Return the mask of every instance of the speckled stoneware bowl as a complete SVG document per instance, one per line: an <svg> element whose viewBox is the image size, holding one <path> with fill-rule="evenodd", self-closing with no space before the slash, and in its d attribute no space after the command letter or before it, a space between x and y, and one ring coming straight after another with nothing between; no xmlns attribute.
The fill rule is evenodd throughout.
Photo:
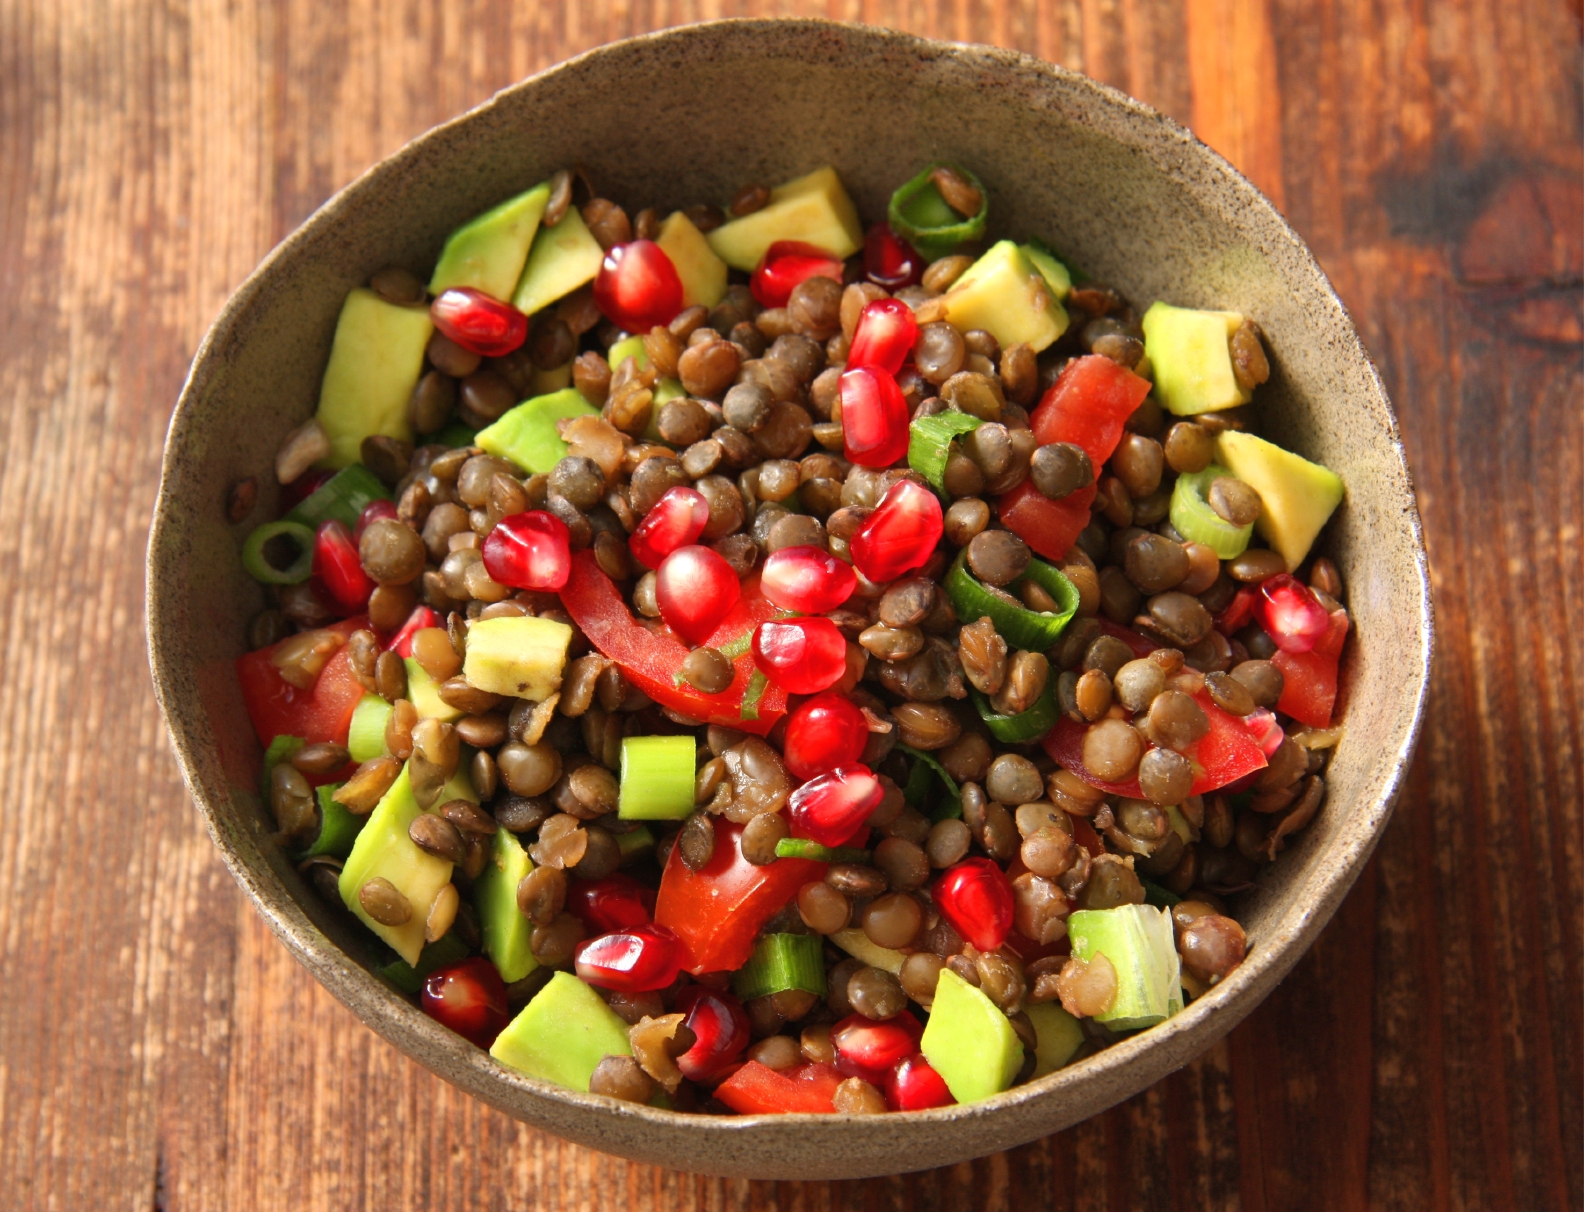
<svg viewBox="0 0 1584 1212"><path fill-rule="evenodd" d="M171 424L148 561L149 636L155 684L185 779L234 875L290 951L362 1020L419 1062L515 1118L623 1157L716 1174L807 1179L882 1174L906 1163L937 1166L1013 1146L1079 1121L1147 1087L1210 1046L1254 1007L1308 948L1361 869L1385 825L1418 732L1432 642L1425 555L1392 409L1347 314L1305 246L1253 185L1176 123L1090 79L1017 54L816 21L743 21L696 26L604 47L528 80L408 145L338 194L269 256L228 302L200 349ZM1252 951L1234 975L1171 1021L1046 1078L972 1105L904 1115L711 1118L670 1113L563 1090L514 1073L432 1021L353 958L364 953L268 839L267 811L257 791L261 757L232 670L262 596L237 559L242 535L273 506L273 487L249 523L226 524L227 486L246 475L272 486L272 457L283 435L312 413L343 295L389 263L426 273L448 231L465 219L573 161L586 163L605 194L637 207L729 198L744 181L780 181L828 161L836 166L867 222L881 217L889 190L935 158L968 164L988 185L994 232L1038 237L1135 301L1234 308L1255 316L1267 333L1275 374L1260 396L1267 434L1339 471L1349 491L1327 537L1358 629L1344 669L1347 730L1328 773L1329 802L1240 905Z"/></svg>

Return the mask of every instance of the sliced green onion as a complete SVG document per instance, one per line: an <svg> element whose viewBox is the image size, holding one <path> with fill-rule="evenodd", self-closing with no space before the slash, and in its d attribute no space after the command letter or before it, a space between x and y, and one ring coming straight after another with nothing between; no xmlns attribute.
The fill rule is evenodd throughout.
<svg viewBox="0 0 1584 1212"><path fill-rule="evenodd" d="M1140 876L1140 881L1143 887L1145 896L1145 902L1158 908L1168 909L1182 902L1183 898L1161 885L1146 877Z"/></svg>
<svg viewBox="0 0 1584 1212"><path fill-rule="evenodd" d="M732 641L720 647L718 651L729 660L734 660L750 651L754 632L751 630Z"/></svg>
<svg viewBox="0 0 1584 1212"><path fill-rule="evenodd" d="M263 760L262 795L266 803L270 801L271 789L271 777L274 768L282 762L287 761L306 745L306 741L302 738L290 735L278 735L272 739L266 749Z"/></svg>
<svg viewBox="0 0 1584 1212"><path fill-rule="evenodd" d="M902 789L904 799L907 804L918 806L925 804L936 783L933 773L928 766L920 762L913 765L910 771L908 780Z"/></svg>
<svg viewBox="0 0 1584 1212"><path fill-rule="evenodd" d="M329 854L343 859L350 855L353 845L367 818L353 814L343 805L332 798L342 784L318 786L316 793L320 814L320 827L316 837L309 847L296 857L300 859Z"/></svg>
<svg viewBox="0 0 1584 1212"><path fill-rule="evenodd" d="M914 777L920 769L924 771L927 777L932 771L943 782L949 794L953 810L945 814L952 816L959 816L961 811L960 802L960 787L935 756L930 753L899 744L897 748L915 760ZM910 776L909 787L913 786L913 776ZM905 790L903 798L908 798Z"/></svg>
<svg viewBox="0 0 1584 1212"><path fill-rule="evenodd" d="M983 237L988 213L988 191L974 174L957 165L933 164L893 193L888 206L888 221L894 232L932 260L948 255L962 243ZM930 178L938 167L949 167L965 178L981 193L981 207L976 215L965 218L947 204Z"/></svg>
<svg viewBox="0 0 1584 1212"><path fill-rule="evenodd" d="M652 851L655 845L654 835L646 825L640 825L626 833L617 834L616 838L621 857L623 863L639 855Z"/></svg>
<svg viewBox="0 0 1584 1212"><path fill-rule="evenodd" d="M472 447L476 445L475 438L479 431L460 422L454 421L431 439L434 443L453 448L464 447Z"/></svg>
<svg viewBox="0 0 1584 1212"><path fill-rule="evenodd" d="M762 671L755 669L745 689L739 715L742 720L755 720L759 719L758 705L768 686L768 680Z"/></svg>
<svg viewBox="0 0 1584 1212"><path fill-rule="evenodd" d="M628 737L622 740L618 816L626 820L678 820L690 815L695 806L696 742L691 735Z"/></svg>
<svg viewBox="0 0 1584 1212"><path fill-rule="evenodd" d="M438 940L422 947L416 967L399 958L378 968L379 973L404 992L415 994L420 991L423 981L431 972L467 957L470 948L460 940L458 931L451 931Z"/></svg>
<svg viewBox="0 0 1584 1212"><path fill-rule="evenodd" d="M261 525L251 532L243 544L241 557L244 568L255 579L266 584L296 584L307 580L312 573L314 532L310 527L291 520L282 519ZM266 546L276 539L285 539L296 546L297 554L288 566L281 568L271 563L265 553Z"/></svg>
<svg viewBox="0 0 1584 1212"><path fill-rule="evenodd" d="M1028 569L1013 586L1026 579L1045 590L1062 607L1059 613L1032 611L983 585L966 568L966 551L965 547L946 574L944 584L960 621L965 624L989 616L1002 638L1015 649L1044 652L1055 645L1078 607L1080 599L1076 587L1055 567L1039 559L1031 559Z"/></svg>
<svg viewBox="0 0 1584 1212"><path fill-rule="evenodd" d="M1181 474L1177 479L1170 503L1170 523L1185 539L1209 547L1222 559L1235 558L1247 548L1253 529L1252 525L1236 527L1219 516L1208 503L1207 495L1211 482L1220 477L1230 477L1231 473L1223 467L1213 464L1198 472Z"/></svg>
<svg viewBox="0 0 1584 1212"><path fill-rule="evenodd" d="M746 1001L791 990L801 990L823 997L826 992L823 955L823 940L819 935L774 933L765 935L758 940L748 962L736 973L733 983L734 991L741 1000Z"/></svg>
<svg viewBox="0 0 1584 1212"><path fill-rule="evenodd" d="M393 706L378 695L366 694L358 701L351 718L347 744L352 760L361 763L383 756L386 752L385 731Z"/></svg>
<svg viewBox="0 0 1584 1212"><path fill-rule="evenodd" d="M911 468L921 473L936 490L946 496L943 478L953 443L957 437L978 427L982 423L979 418L958 411L947 411L913 420L910 425L908 463Z"/></svg>
<svg viewBox="0 0 1584 1212"><path fill-rule="evenodd" d="M1013 715L1000 714L993 709L988 699L973 687L969 687L970 695L981 717L995 738L1008 743L1019 743L1037 740L1045 735L1056 723L1060 714L1054 694L1055 678L1051 677L1038 701L1026 711Z"/></svg>
<svg viewBox="0 0 1584 1212"><path fill-rule="evenodd" d="M821 862L868 863L871 858L871 851L844 847L828 847L811 840L796 838L785 838L777 841L776 854L778 858L802 858Z"/></svg>
<svg viewBox="0 0 1584 1212"><path fill-rule="evenodd" d="M315 529L326 520L338 520L354 528L363 512L372 501L391 499L383 483L363 464L356 463L343 468L301 502L286 515L286 519Z"/></svg>

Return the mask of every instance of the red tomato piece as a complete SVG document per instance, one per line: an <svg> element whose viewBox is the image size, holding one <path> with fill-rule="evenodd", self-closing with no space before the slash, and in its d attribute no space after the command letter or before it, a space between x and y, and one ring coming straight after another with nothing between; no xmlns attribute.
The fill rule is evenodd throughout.
<svg viewBox="0 0 1584 1212"><path fill-rule="evenodd" d="M442 627L444 623L433 609L427 606L417 606L407 620L385 645L386 649L404 658L412 656L412 640L417 631L430 628Z"/></svg>
<svg viewBox="0 0 1584 1212"><path fill-rule="evenodd" d="M777 241L770 245L750 281L750 291L761 306L768 308L785 307L794 289L810 277L822 276L841 282L843 275L843 262L823 249L801 241Z"/></svg>
<svg viewBox="0 0 1584 1212"><path fill-rule="evenodd" d="M833 1096L844 1077L833 1065L803 1065L783 1073L771 1069L755 1061L748 1061L715 1089L714 1094L722 1103L741 1114L834 1113Z"/></svg>
<svg viewBox="0 0 1584 1212"><path fill-rule="evenodd" d="M271 661L277 645L238 657L236 668L246 707L262 745L281 735L299 736L309 744L323 742L345 744L353 709L366 692L354 676L345 644L325 664L311 690L300 690L287 683ZM368 624L366 616L353 617L325 629L345 637Z"/></svg>
<svg viewBox="0 0 1584 1212"><path fill-rule="evenodd" d="M1041 445L1064 441L1080 446L1087 452L1097 473L1115 451L1127 420L1149 393L1151 383L1103 355L1093 354L1071 360L1030 416L1030 427Z"/></svg>
<svg viewBox="0 0 1584 1212"><path fill-rule="evenodd" d="M1098 490L1093 486L1081 489L1060 500L1052 500L1038 491L1031 480L1026 481L996 499L996 508L1002 524L1025 541L1037 553L1053 560L1061 560L1091 520L1090 506Z"/></svg>
<svg viewBox="0 0 1584 1212"><path fill-rule="evenodd" d="M1284 686L1278 709L1304 724L1317 728L1329 728L1336 701L1340 658L1350 624L1346 609L1330 612L1328 630L1309 652L1276 652L1271 660L1284 674Z"/></svg>

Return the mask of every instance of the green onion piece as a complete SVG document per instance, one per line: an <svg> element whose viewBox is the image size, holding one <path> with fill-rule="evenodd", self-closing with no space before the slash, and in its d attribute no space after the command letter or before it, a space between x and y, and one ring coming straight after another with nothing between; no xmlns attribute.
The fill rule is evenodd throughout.
<svg viewBox="0 0 1584 1212"><path fill-rule="evenodd" d="M331 797L342 784L318 786L316 793L320 814L320 826L317 836L307 849L296 855L300 859L326 854L344 858L350 855L353 845L367 818L355 815Z"/></svg>
<svg viewBox="0 0 1584 1212"><path fill-rule="evenodd" d="M1036 558L1031 560L1027 570L1012 586L1027 580L1043 588L1062 607L1059 613L1032 611L983 585L966 569L966 547L958 556L945 577L944 585L960 621L965 624L987 616L992 620L998 633L1015 649L1044 652L1055 645L1078 607L1080 599L1076 588L1056 567Z"/></svg>
<svg viewBox="0 0 1584 1212"><path fill-rule="evenodd" d="M623 864L639 855L652 851L655 845L654 835L646 825L640 825L629 832L615 835Z"/></svg>
<svg viewBox="0 0 1584 1212"><path fill-rule="evenodd" d="M263 760L262 795L265 802L269 803L271 792L271 777L274 768L283 761L287 761L306 745L305 739L289 735L279 735L273 738L266 749Z"/></svg>
<svg viewBox="0 0 1584 1212"><path fill-rule="evenodd" d="M1033 706L1023 712L1012 716L996 713L987 698L974 688L969 687L970 695L981 717L995 738L1008 743L1019 743L1036 740L1044 736L1056 723L1060 714L1054 694L1055 677L1047 682L1045 690Z"/></svg>
<svg viewBox="0 0 1584 1212"><path fill-rule="evenodd" d="M692 735L628 737L622 741L618 816L622 819L679 820L691 814L695 805L694 798L697 746Z"/></svg>
<svg viewBox="0 0 1584 1212"><path fill-rule="evenodd" d="M953 798L960 796L960 787L935 756L931 753L900 744L896 747L910 756L928 771L933 771L942 781Z"/></svg>
<svg viewBox="0 0 1584 1212"><path fill-rule="evenodd" d="M1208 503L1207 493L1212 482L1217 478L1232 475L1226 468L1213 464L1198 472L1179 475L1173 491L1170 507L1170 523L1185 539L1209 547L1222 559L1236 558L1248 547L1253 525L1235 526L1218 516Z"/></svg>
<svg viewBox="0 0 1584 1212"><path fill-rule="evenodd" d="M475 438L479 431L458 421L454 421L432 438L432 442L453 448L462 447L472 447L476 445Z"/></svg>
<svg viewBox="0 0 1584 1212"><path fill-rule="evenodd" d="M988 192L974 174L958 166L933 164L893 193L888 206L888 221L893 230L931 261L948 255L964 242L981 238L985 231L988 212ZM965 218L947 204L931 180L931 174L937 167L950 167L964 177L981 193L981 207L976 215Z"/></svg>
<svg viewBox="0 0 1584 1212"><path fill-rule="evenodd" d="M314 529L327 520L339 520L349 527L355 527L364 509L374 501L391 499L383 483L363 464L356 463L343 468L288 513L286 519Z"/></svg>
<svg viewBox="0 0 1584 1212"><path fill-rule="evenodd" d="M1140 880L1144 890L1146 903L1159 908L1168 909L1182 902L1183 898L1161 885L1146 877L1140 876Z"/></svg>
<svg viewBox="0 0 1584 1212"><path fill-rule="evenodd" d="M743 1002L790 990L803 990L821 997L826 993L823 956L823 938L812 934L801 935L776 933L763 936L756 943L750 959L736 974L733 983L734 991Z"/></svg>
<svg viewBox="0 0 1584 1212"><path fill-rule="evenodd" d="M922 806L928 799L931 791L935 785L934 774L926 764L919 762L912 765L907 783L902 789L905 802L915 806Z"/></svg>
<svg viewBox="0 0 1584 1212"><path fill-rule="evenodd" d="M378 695L366 694L358 701L351 718L347 744L352 760L359 764L386 755L385 731L393 706Z"/></svg>
<svg viewBox="0 0 1584 1212"><path fill-rule="evenodd" d="M729 660L734 660L748 652L752 643L753 631L749 631L736 639L720 647L718 651Z"/></svg>
<svg viewBox="0 0 1584 1212"><path fill-rule="evenodd" d="M459 932L451 931L436 941L425 945L420 953L417 966L411 965L399 958L379 968L378 972L403 992L415 994L420 991L423 981L431 972L467 957L470 948L458 937Z"/></svg>
<svg viewBox="0 0 1584 1212"><path fill-rule="evenodd" d="M828 847L808 839L785 838L777 841L776 852L777 858L802 858L822 862L868 863L872 856L870 851L845 847Z"/></svg>
<svg viewBox="0 0 1584 1212"><path fill-rule="evenodd" d="M946 411L913 420L910 425L908 463L911 468L921 473L938 492L947 495L943 481L945 467L950 456L951 446L957 437L978 427L981 423L980 419L965 413L954 411Z"/></svg>
<svg viewBox="0 0 1584 1212"><path fill-rule="evenodd" d="M739 715L742 720L755 720L759 718L758 705L768 686L768 680L762 671L755 669L745 689Z"/></svg>
<svg viewBox="0 0 1584 1212"><path fill-rule="evenodd" d="M307 580L312 573L314 532L310 527L291 520L283 519L261 525L251 532L243 544L241 557L244 568L255 579L266 584L296 584ZM266 545L277 539L283 539L296 546L297 554L288 566L281 568L271 563L265 553Z"/></svg>

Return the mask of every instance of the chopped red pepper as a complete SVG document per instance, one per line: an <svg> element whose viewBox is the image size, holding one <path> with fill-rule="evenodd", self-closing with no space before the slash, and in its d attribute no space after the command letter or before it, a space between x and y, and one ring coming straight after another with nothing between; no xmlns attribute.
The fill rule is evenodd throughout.
<svg viewBox="0 0 1584 1212"><path fill-rule="evenodd" d="M1031 480L1026 481L996 499L997 512L1003 525L1023 539L1039 554L1053 560L1061 560L1091 520L1090 506L1096 494L1095 486L1081 489L1060 500L1052 500L1038 491Z"/></svg>
<svg viewBox="0 0 1584 1212"><path fill-rule="evenodd" d="M682 966L691 974L738 969L749 960L759 928L792 899L803 884L823 879L827 864L805 859L781 858L761 867L743 858L740 841L743 827L718 816L714 821L715 840L712 860L696 873L682 862L680 847L673 847L661 880L654 915L654 923L671 928L682 942L686 957Z"/></svg>
<svg viewBox="0 0 1584 1212"><path fill-rule="evenodd" d="M700 722L719 724L764 736L786 711L786 692L771 684L757 703L758 719L742 719L741 711L748 682L756 670L753 655L745 643L735 661L736 672L732 684L723 692L708 695L674 678L691 649L671 634L651 632L634 618L618 588L598 565L591 551L574 552L570 576L559 594L564 608L591 643L605 656L619 663L627 679L659 704ZM715 648L746 639L760 623L776 617L776 608L759 592L759 579L755 575L743 583L741 598L707 641Z"/></svg>
<svg viewBox="0 0 1584 1212"><path fill-rule="evenodd" d="M352 712L366 691L353 674L347 647L343 644L324 666L311 690L299 690L285 681L271 659L278 645L252 652L237 659L236 668L246 707L261 743L267 746L278 735L298 736L310 744L324 742L346 744ZM345 636L369 625L366 616L357 616L324 629Z"/></svg>
<svg viewBox="0 0 1584 1212"><path fill-rule="evenodd" d="M1330 727L1337 693L1339 660L1349 627L1349 618L1345 609L1331 612L1328 630L1310 651L1300 653L1277 651L1271 659L1284 676L1284 687L1277 708L1300 722L1316 728Z"/></svg>
<svg viewBox="0 0 1584 1212"><path fill-rule="evenodd" d="M715 1089L714 1096L739 1114L834 1113L833 1094L844 1078L834 1066L823 1064L804 1065L785 1072L777 1072L756 1061L748 1061Z"/></svg>

